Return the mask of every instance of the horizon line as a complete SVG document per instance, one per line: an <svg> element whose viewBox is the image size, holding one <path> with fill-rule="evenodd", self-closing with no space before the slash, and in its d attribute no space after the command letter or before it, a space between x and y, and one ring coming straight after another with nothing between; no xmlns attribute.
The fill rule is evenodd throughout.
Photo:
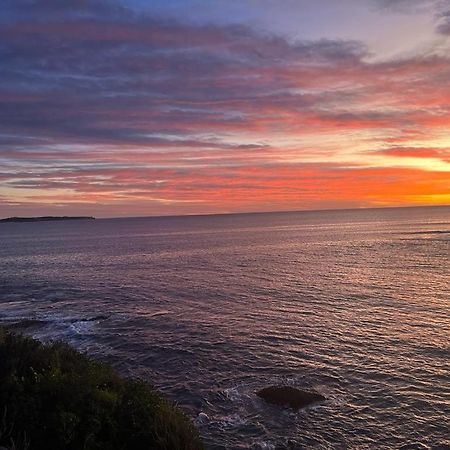
<svg viewBox="0 0 450 450"><path fill-rule="evenodd" d="M357 207L353 208L335 208L313 209L291 210L252 211L242 212L228 212L206 213L184 214L151 215L145 216L121 216L97 217L94 215L85 216L100 220L125 219L171 218L190 217L219 216L248 215L259 214L271 214L304 213L322 212L343 211L375 210L398 209L432 208L450 208L450 204L440 204L438 205L418 205L396 206ZM13 218L32 218L49 216L48 214L41 216L16 216L0 217L0 220L3 220ZM84 216L68 216L65 214L60 216L51 214L52 217L86 217Z"/></svg>
<svg viewBox="0 0 450 450"><path fill-rule="evenodd" d="M292 213L311 212L351 211L364 210L373 210L396 209L430 208L441 208L450 207L450 204L442 204L438 205L419 205L397 206L358 207L354 208L335 208L313 209L291 210L252 211L244 212L228 212L206 213L182 214L153 215L143 216L122 216L100 217L94 217L98 220L121 219L132 219L155 218L187 217L219 216L262 214Z"/></svg>

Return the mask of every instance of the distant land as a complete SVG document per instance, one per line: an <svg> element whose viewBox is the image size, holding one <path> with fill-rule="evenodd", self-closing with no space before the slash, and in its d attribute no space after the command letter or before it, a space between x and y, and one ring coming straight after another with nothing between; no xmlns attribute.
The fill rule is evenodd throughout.
<svg viewBox="0 0 450 450"><path fill-rule="evenodd" d="M41 217L11 217L3 219L0 219L0 222L32 222L53 221L79 220L94 220L96 217L88 216L43 216Z"/></svg>

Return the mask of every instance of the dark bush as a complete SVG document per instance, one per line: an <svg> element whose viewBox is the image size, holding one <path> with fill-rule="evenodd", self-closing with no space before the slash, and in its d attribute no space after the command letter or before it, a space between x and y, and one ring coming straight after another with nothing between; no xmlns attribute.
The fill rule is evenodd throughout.
<svg viewBox="0 0 450 450"><path fill-rule="evenodd" d="M118 375L109 364L93 360L61 342L44 345L35 340L0 329L0 445L12 450L145 450L198 450L202 448L196 429L185 415L173 404L147 383L125 379Z"/></svg>

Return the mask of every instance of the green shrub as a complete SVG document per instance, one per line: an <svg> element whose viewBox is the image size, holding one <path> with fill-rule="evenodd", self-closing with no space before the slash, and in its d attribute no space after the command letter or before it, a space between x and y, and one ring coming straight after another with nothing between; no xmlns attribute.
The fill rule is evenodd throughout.
<svg viewBox="0 0 450 450"><path fill-rule="evenodd" d="M123 379L108 364L95 361L61 342L44 345L35 340L0 329L0 445L12 450L175 450L198 450L203 448L195 428L186 416L173 404L147 383Z"/></svg>

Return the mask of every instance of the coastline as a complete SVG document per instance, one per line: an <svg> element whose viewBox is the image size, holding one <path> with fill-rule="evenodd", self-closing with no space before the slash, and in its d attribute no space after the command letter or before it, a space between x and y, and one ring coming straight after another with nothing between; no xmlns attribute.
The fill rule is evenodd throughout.
<svg viewBox="0 0 450 450"><path fill-rule="evenodd" d="M181 410L148 382L122 377L110 364L93 359L62 342L45 344L4 327L0 327L0 399L2 419L0 426L0 448L11 450L61 450L75 450L82 448L87 450L140 449L151 448L157 450L201 450L203 445L192 422Z"/></svg>
<svg viewBox="0 0 450 450"><path fill-rule="evenodd" d="M41 216L39 217L11 217L0 219L0 223L20 223L25 222L27 223L32 222L65 221L89 220L95 220L95 217L91 216Z"/></svg>

